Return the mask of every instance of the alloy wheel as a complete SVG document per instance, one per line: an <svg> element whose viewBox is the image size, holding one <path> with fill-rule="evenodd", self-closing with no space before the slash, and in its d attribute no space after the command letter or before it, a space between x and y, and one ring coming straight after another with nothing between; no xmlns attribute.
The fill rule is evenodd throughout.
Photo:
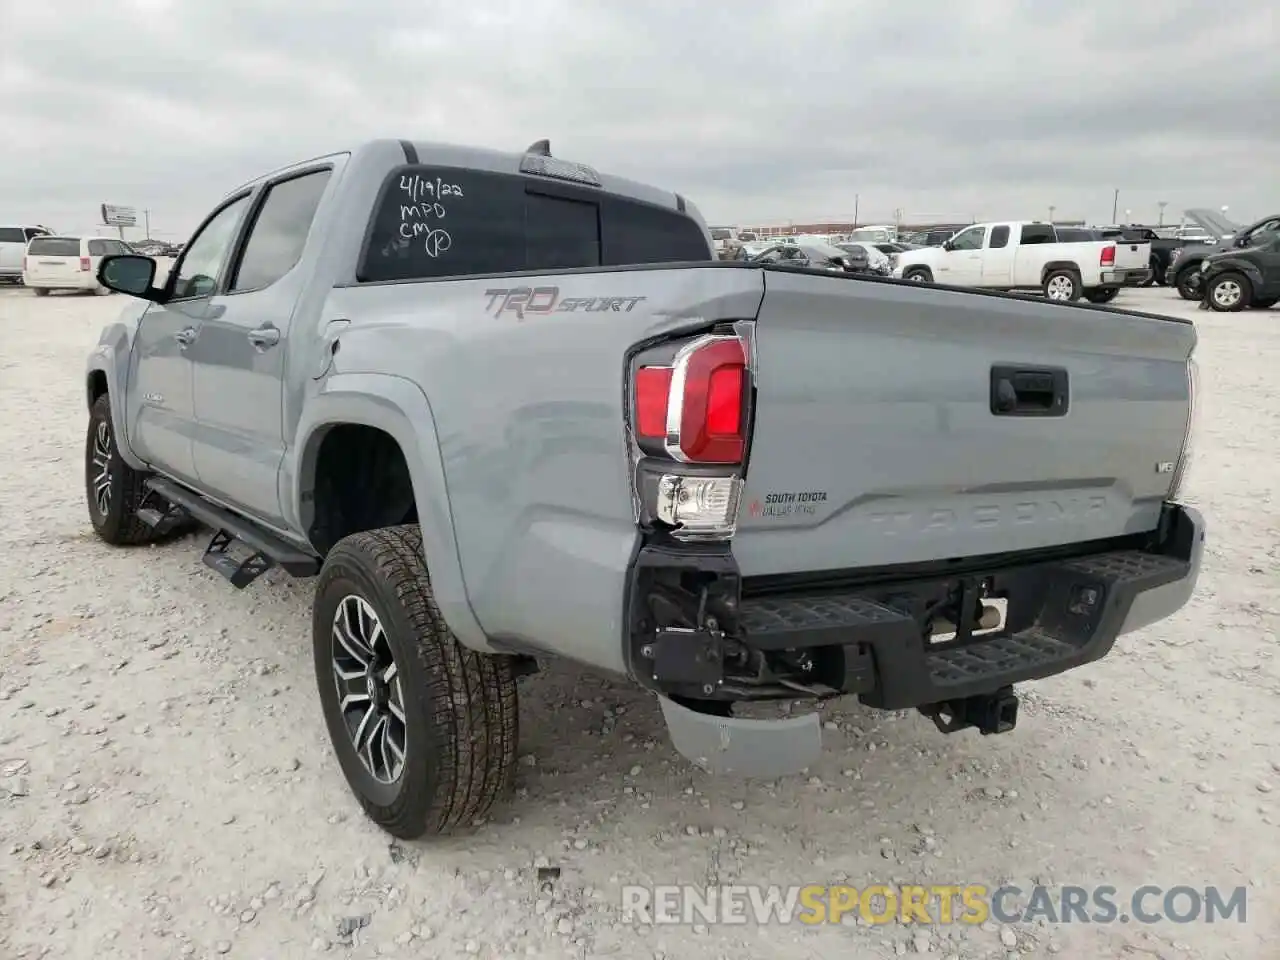
<svg viewBox="0 0 1280 960"><path fill-rule="evenodd" d="M111 503L112 485L110 467L112 451L110 425L104 420L99 420L96 426L92 447L91 460L95 472L92 479L93 492L96 505L100 515L104 518L108 516Z"/></svg>
<svg viewBox="0 0 1280 960"><path fill-rule="evenodd" d="M1047 286L1047 294L1049 299L1058 300L1067 300L1071 298L1074 292L1074 285L1071 279L1065 276L1058 276L1051 279Z"/></svg>
<svg viewBox="0 0 1280 960"><path fill-rule="evenodd" d="M1236 281L1229 278L1216 284L1211 292L1214 303L1220 307L1230 308L1235 306L1242 300L1243 292L1241 285Z"/></svg>
<svg viewBox="0 0 1280 960"><path fill-rule="evenodd" d="M396 782L403 772L407 748L407 729L401 680L384 628L372 606L360 596L348 595L339 604L335 613L331 633L332 668L342 717L358 757L369 774L379 783L388 784Z"/></svg>

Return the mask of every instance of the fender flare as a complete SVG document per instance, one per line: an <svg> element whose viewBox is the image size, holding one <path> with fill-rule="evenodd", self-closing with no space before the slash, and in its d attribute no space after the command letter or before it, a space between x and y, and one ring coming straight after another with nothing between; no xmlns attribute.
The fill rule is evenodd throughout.
<svg viewBox="0 0 1280 960"><path fill-rule="evenodd" d="M281 473L281 496L289 525L305 533L311 528L314 506L314 477L318 452L328 429L341 424L361 425L383 430L397 442L406 460L414 492L427 565L435 600L449 628L462 645L479 652L494 653L471 605L465 583L433 412L426 394L413 382L397 375L366 373L330 374L318 393L307 399L298 425L292 459L287 458Z"/></svg>
<svg viewBox="0 0 1280 960"><path fill-rule="evenodd" d="M99 376L105 379L111 412L112 426L119 455L132 469L144 471L150 468L133 453L129 439L125 392L134 331L125 323L117 322L105 327L88 358L85 375L86 409L91 409L99 391L95 389L95 382Z"/></svg>

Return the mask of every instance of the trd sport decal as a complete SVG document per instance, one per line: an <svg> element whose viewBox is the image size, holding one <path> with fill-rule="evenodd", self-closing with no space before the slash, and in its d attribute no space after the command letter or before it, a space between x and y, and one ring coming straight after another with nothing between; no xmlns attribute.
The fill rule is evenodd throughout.
<svg viewBox="0 0 1280 960"><path fill-rule="evenodd" d="M508 312L523 320L526 314L543 315L564 312L631 312L637 304L648 298L641 296L570 298L561 299L560 289L554 285L538 287L490 288L484 292L489 301L485 311L496 317Z"/></svg>

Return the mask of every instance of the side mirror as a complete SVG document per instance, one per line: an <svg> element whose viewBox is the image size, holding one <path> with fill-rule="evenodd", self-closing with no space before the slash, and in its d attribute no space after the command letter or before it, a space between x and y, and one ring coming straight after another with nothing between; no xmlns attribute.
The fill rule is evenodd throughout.
<svg viewBox="0 0 1280 960"><path fill-rule="evenodd" d="M949 239L944 241L941 245L944 250L948 251L952 251L955 249L952 241Z"/></svg>
<svg viewBox="0 0 1280 960"><path fill-rule="evenodd" d="M104 257L98 269L98 280L105 288L158 303L164 292L153 287L157 266L156 261L150 257L134 254L112 255Z"/></svg>

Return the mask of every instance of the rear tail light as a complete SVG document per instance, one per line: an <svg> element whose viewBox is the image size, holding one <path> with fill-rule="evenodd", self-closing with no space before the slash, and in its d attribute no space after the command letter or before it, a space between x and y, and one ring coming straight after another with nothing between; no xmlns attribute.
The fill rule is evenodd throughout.
<svg viewBox="0 0 1280 960"><path fill-rule="evenodd" d="M1199 369L1195 359L1192 357L1187 360L1187 378L1189 398L1189 409L1182 447L1167 496L1169 500L1178 500L1181 494L1194 450L1194 442L1198 420L1197 397L1199 381Z"/></svg>
<svg viewBox="0 0 1280 960"><path fill-rule="evenodd" d="M1116 255L1116 247L1113 245L1108 245L1102 249L1100 257L1100 266L1114 266Z"/></svg>
<svg viewBox="0 0 1280 960"><path fill-rule="evenodd" d="M748 435L751 394L750 350L746 339L736 332L704 335L688 341L661 345L648 350L633 362L631 380L631 433L635 444L636 494L641 519L666 525L677 539L725 539L734 535Z"/></svg>
<svg viewBox="0 0 1280 960"><path fill-rule="evenodd" d="M88 257L79 257L79 267L81 272L88 272L91 268L91 259Z"/></svg>

